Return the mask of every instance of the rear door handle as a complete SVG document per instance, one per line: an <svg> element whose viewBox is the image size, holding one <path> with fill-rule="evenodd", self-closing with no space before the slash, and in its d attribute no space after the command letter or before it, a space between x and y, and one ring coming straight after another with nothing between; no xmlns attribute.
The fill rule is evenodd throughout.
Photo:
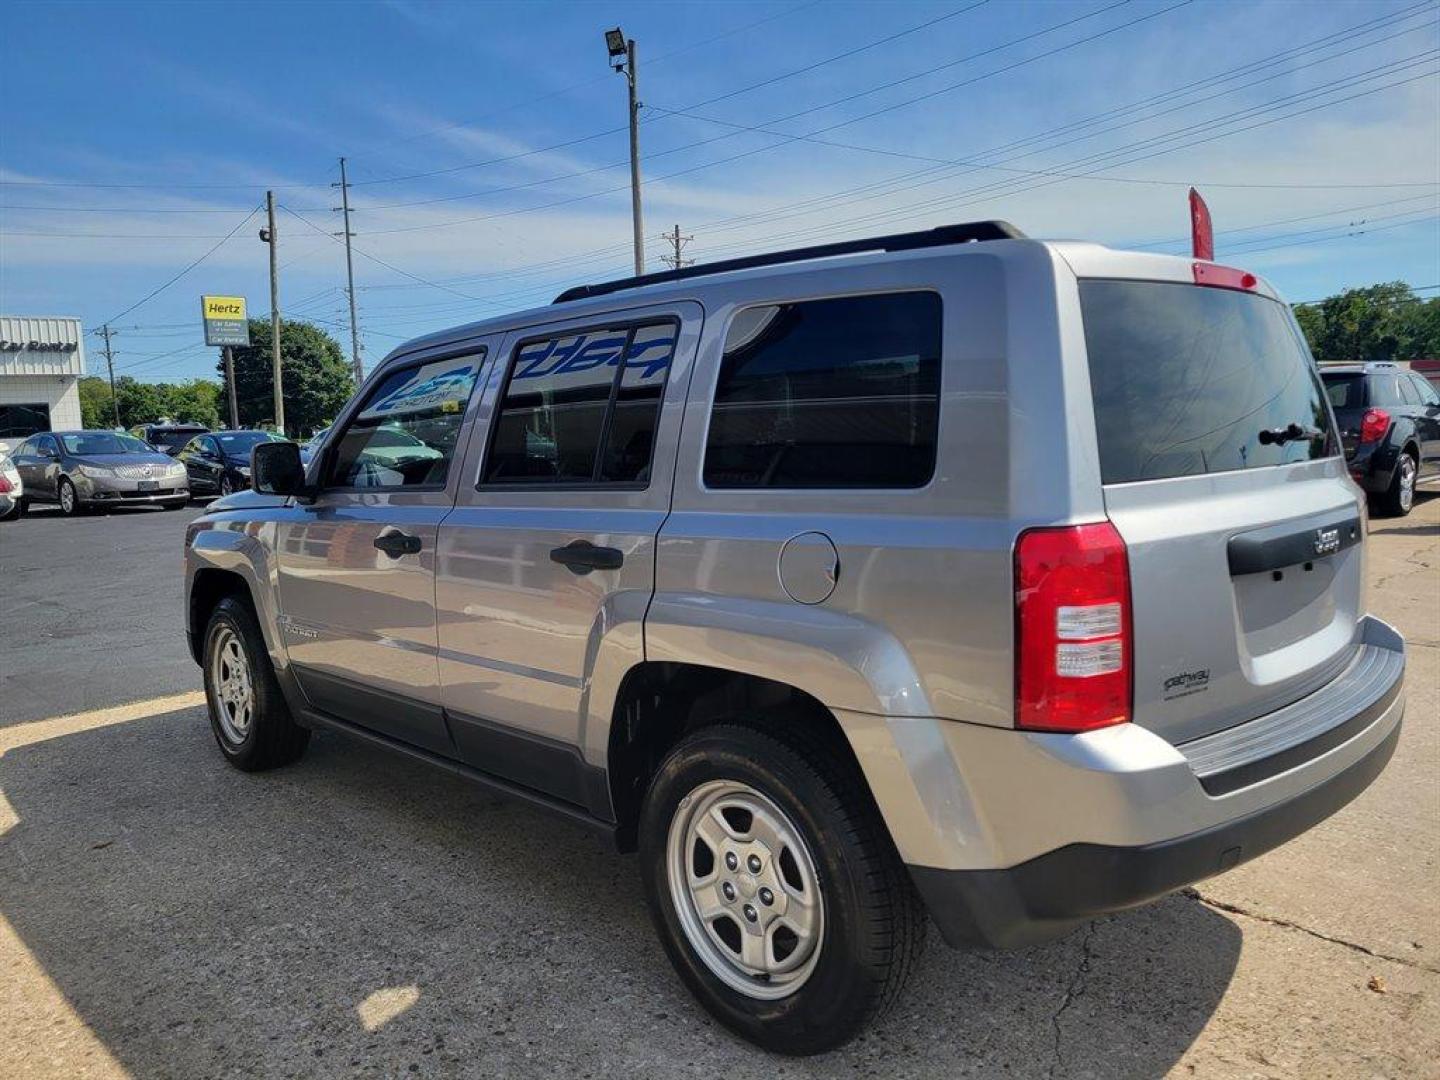
<svg viewBox="0 0 1440 1080"><path fill-rule="evenodd" d="M398 532L391 532L379 535L373 541L373 546L393 558L397 558L409 554L418 554L422 548L422 542L420 537Z"/></svg>
<svg viewBox="0 0 1440 1080"><path fill-rule="evenodd" d="M622 568L624 557L623 552L617 548L597 546L585 540L577 540L568 545L550 550L550 557L552 561L565 566L574 574L583 575L597 569L612 570Z"/></svg>

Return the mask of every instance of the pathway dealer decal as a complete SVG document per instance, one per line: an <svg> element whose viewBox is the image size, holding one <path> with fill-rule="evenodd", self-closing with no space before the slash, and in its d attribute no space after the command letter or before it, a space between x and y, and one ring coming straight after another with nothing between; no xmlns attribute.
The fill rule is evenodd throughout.
<svg viewBox="0 0 1440 1080"><path fill-rule="evenodd" d="M1162 692L1162 700L1172 700L1202 692L1207 690L1210 673L1209 669L1199 669L1194 671L1182 672L1167 678L1164 682Z"/></svg>

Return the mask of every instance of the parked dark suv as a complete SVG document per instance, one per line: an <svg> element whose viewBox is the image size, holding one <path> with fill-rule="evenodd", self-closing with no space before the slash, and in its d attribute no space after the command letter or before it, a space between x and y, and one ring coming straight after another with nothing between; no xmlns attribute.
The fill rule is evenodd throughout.
<svg viewBox="0 0 1440 1080"><path fill-rule="evenodd" d="M1440 396L1426 378L1392 363L1376 362L1362 364L1325 366L1321 373L1341 434L1348 468L1354 480L1370 494L1377 510L1396 517L1410 513L1417 484L1440 481Z"/></svg>
<svg viewBox="0 0 1440 1080"><path fill-rule="evenodd" d="M204 425L193 423L163 422L141 425L131 429L130 433L170 456L176 456L191 439L208 431Z"/></svg>

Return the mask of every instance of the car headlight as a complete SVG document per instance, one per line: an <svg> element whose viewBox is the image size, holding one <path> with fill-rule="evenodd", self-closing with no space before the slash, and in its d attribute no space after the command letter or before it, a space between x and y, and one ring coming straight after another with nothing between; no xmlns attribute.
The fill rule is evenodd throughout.
<svg viewBox="0 0 1440 1080"><path fill-rule="evenodd" d="M240 475L248 479L251 475L251 469L247 466L238 466L237 471Z"/></svg>
<svg viewBox="0 0 1440 1080"><path fill-rule="evenodd" d="M182 476L186 474L186 466L182 463L173 463L168 467L167 474L171 476Z"/></svg>
<svg viewBox="0 0 1440 1080"><path fill-rule="evenodd" d="M77 467L77 471L82 475L87 477L99 479L113 478L117 475L114 470L109 468L93 465L82 464Z"/></svg>

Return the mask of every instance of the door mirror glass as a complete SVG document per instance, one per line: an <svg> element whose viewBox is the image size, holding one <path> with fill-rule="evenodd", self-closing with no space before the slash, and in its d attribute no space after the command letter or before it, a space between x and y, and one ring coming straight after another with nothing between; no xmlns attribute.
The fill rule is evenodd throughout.
<svg viewBox="0 0 1440 1080"><path fill-rule="evenodd" d="M292 496L300 493L304 486L304 467L301 461L299 446L290 441L260 442L252 448L251 455L252 486L256 492L281 496Z"/></svg>

